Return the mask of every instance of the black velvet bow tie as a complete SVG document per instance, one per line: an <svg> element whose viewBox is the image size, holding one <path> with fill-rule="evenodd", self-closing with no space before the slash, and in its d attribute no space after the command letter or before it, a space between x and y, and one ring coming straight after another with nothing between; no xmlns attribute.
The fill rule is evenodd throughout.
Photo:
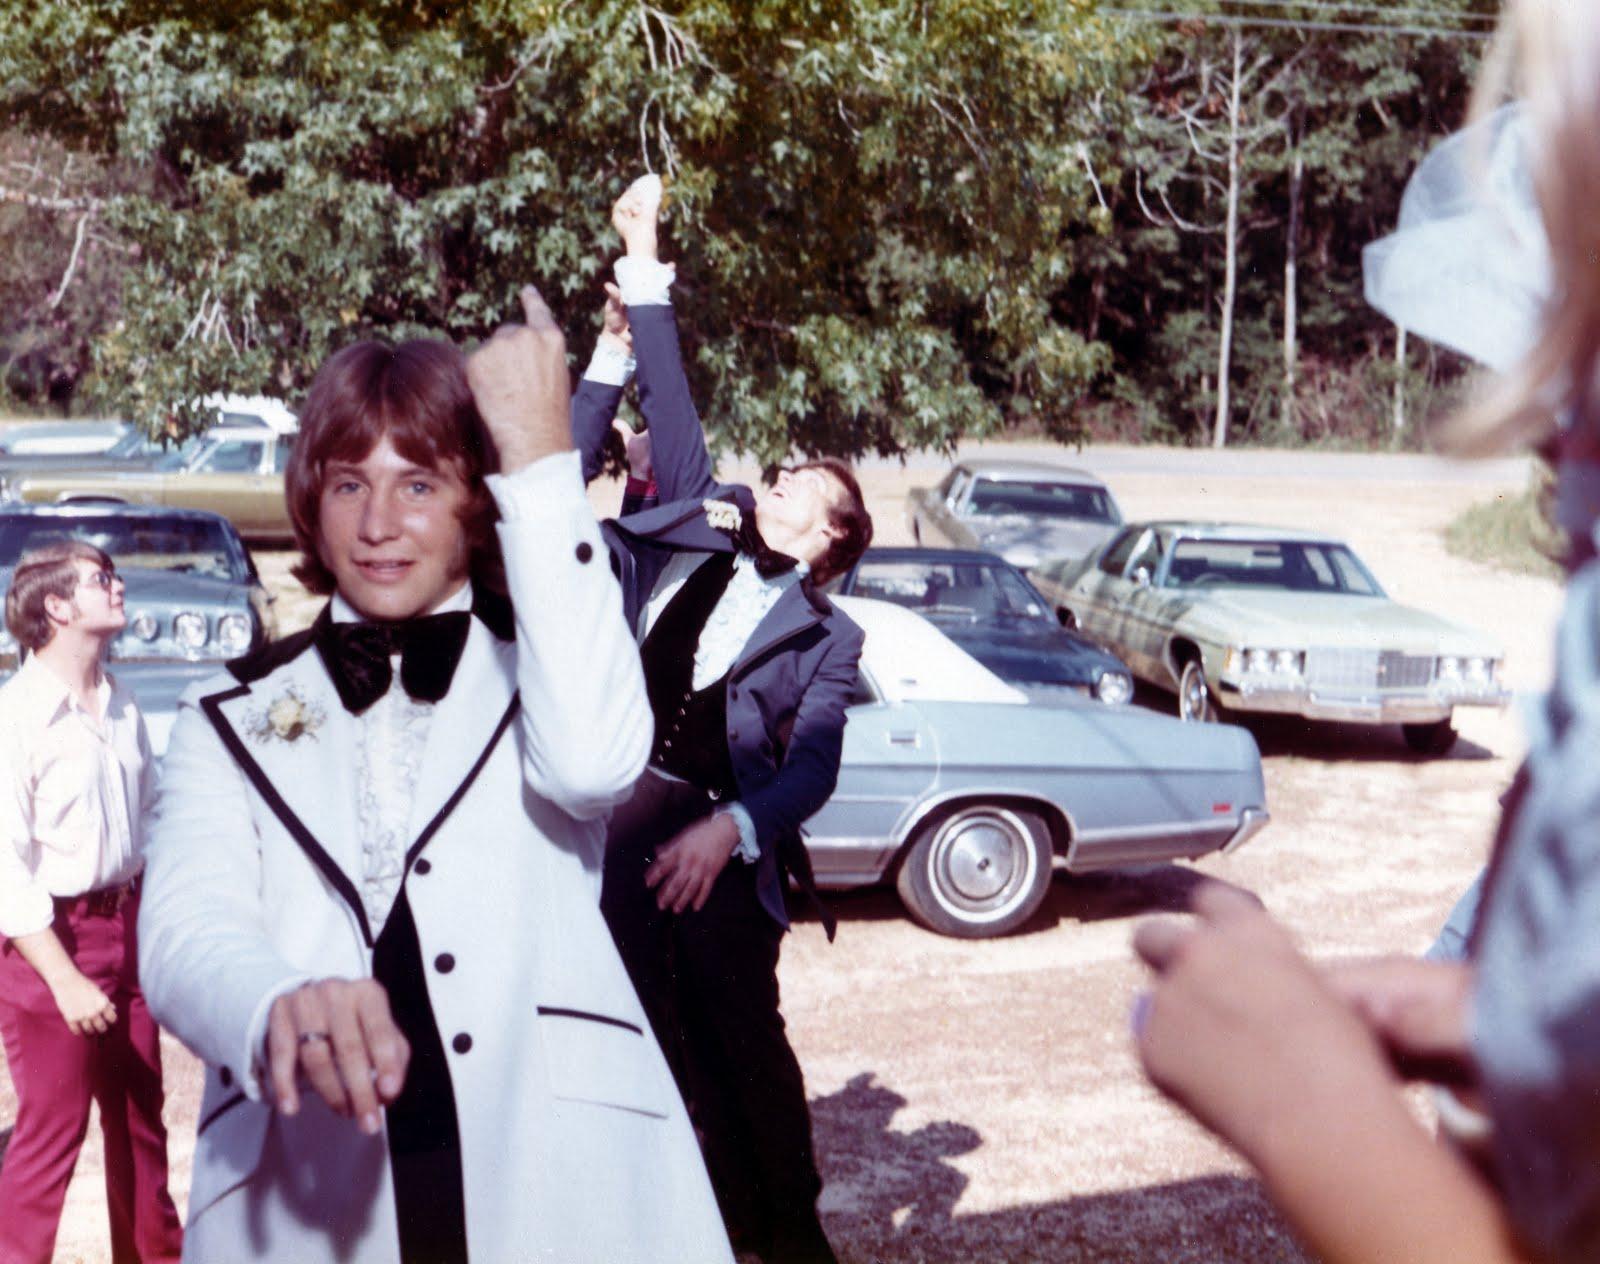
<svg viewBox="0 0 1600 1264"><path fill-rule="evenodd" d="M389 691L393 678L392 655L401 656L400 679L405 691L416 701L436 703L446 695L467 640L472 616L465 610L389 623L327 621L319 647L344 707L359 716Z"/></svg>
<svg viewBox="0 0 1600 1264"><path fill-rule="evenodd" d="M791 571L798 565L797 559L790 555L771 549L762 538L756 525L753 513L742 513L739 527L730 534L739 552L751 558L759 575L766 579Z"/></svg>

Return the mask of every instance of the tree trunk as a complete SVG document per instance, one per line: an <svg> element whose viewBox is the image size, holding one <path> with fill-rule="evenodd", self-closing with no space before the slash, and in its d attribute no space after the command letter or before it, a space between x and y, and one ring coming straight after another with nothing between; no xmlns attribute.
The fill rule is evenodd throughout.
<svg viewBox="0 0 1600 1264"><path fill-rule="evenodd" d="M1220 449L1227 444L1230 404L1229 380L1237 283L1240 184L1239 155L1240 140L1243 39L1237 26L1232 31L1232 72L1230 89L1227 205L1225 239L1225 275L1218 371L1218 399L1212 446Z"/></svg>
<svg viewBox="0 0 1600 1264"><path fill-rule="evenodd" d="M1397 327L1395 350L1396 377L1393 392L1392 440L1395 447L1400 446L1406 425L1405 386L1404 378L1407 346L1407 330L1403 327Z"/></svg>
<svg viewBox="0 0 1600 1264"><path fill-rule="evenodd" d="M1286 436L1296 432L1297 311L1297 262L1304 168L1303 155L1298 151L1292 120L1287 134L1293 153L1290 169L1288 221L1286 236L1283 354L1284 371L1282 409L1282 426Z"/></svg>

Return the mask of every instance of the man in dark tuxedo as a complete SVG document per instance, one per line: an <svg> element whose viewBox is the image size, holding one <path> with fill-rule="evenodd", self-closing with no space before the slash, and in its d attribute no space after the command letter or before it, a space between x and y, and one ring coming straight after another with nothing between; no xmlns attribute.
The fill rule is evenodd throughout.
<svg viewBox="0 0 1600 1264"><path fill-rule="evenodd" d="M788 874L810 886L799 826L827 801L837 781L847 703L856 682L863 633L815 587L854 564L873 533L855 478L843 463L817 460L786 471L758 498L745 486L718 484L684 374L669 295L672 270L656 258L660 182L648 176L625 194L612 215L628 251L618 265L611 323L625 315L637 364L640 406L649 428L659 507L608 524L608 538L641 649L656 733L648 770L610 824L601 907L692 1110L722 1210L735 1244L776 1262L833 1260L816 1214L817 1176L802 1073L785 1035L776 977ZM625 347L602 348L574 399L575 439L591 478L630 369Z"/></svg>

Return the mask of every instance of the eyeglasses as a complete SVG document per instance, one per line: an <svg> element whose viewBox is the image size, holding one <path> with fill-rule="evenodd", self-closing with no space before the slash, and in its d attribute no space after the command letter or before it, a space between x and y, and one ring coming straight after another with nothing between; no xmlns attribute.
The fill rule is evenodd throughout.
<svg viewBox="0 0 1600 1264"><path fill-rule="evenodd" d="M97 570L81 578L80 582L109 593L116 585L124 582L121 577L110 571L102 570Z"/></svg>

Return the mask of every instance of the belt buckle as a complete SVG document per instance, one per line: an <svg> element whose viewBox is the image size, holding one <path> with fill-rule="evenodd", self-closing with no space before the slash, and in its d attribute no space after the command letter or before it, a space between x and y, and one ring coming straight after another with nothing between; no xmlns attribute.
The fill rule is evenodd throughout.
<svg viewBox="0 0 1600 1264"><path fill-rule="evenodd" d="M132 882L127 882L114 887L103 889L89 893L86 899L86 910L91 915L101 917L115 916L126 904L132 895Z"/></svg>

